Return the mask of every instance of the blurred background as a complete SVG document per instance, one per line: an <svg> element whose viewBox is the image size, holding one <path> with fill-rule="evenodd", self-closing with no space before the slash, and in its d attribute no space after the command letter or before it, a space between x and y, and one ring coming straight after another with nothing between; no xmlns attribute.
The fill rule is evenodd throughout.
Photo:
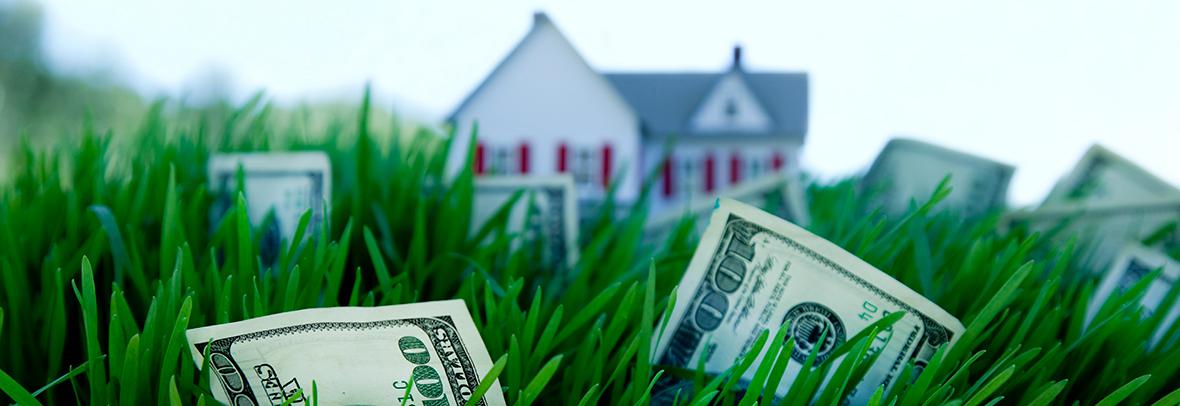
<svg viewBox="0 0 1180 406"><path fill-rule="evenodd" d="M97 129L131 130L154 100L166 99L174 109L218 110L242 103L261 92L281 112L306 116L347 111L359 103L365 82L371 83L378 109L423 125L438 125L485 78L533 26L533 12L544 10L593 69L614 71L724 71L731 63L731 47L742 44L744 65L753 70L807 72L809 79L808 134L801 155L801 168L823 179L863 173L888 139L901 135L971 152L1017 166L1008 199L1017 206L1041 201L1055 180L1069 170L1090 144L1101 143L1173 183L1180 183L1180 160L1173 158L1180 119L1180 2L1113 2L1096 3L995 1L969 5L932 1L862 2L727 2L723 5L678 1L516 2L417 1L324 3L307 1L95 2L0 0L0 157L8 157L22 135L34 143L75 134L86 116Z"/></svg>

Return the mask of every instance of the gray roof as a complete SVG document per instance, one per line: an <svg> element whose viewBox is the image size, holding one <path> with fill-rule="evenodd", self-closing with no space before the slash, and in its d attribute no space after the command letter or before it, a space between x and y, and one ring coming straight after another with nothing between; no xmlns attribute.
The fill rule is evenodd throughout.
<svg viewBox="0 0 1180 406"><path fill-rule="evenodd" d="M685 135L691 134L690 118L719 79L730 72L714 73L607 73L603 74L634 109L641 120L645 135L652 136ZM768 135L797 137L802 141L808 129L808 76L804 73L757 73L738 70L772 119L772 128Z"/></svg>

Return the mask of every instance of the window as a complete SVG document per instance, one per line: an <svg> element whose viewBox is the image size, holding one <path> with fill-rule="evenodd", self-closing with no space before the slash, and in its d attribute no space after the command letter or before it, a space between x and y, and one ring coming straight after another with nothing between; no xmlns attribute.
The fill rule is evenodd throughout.
<svg viewBox="0 0 1180 406"><path fill-rule="evenodd" d="M724 113L726 117L729 121L734 121L737 117L737 104L734 98L727 98L725 106Z"/></svg>
<svg viewBox="0 0 1180 406"><path fill-rule="evenodd" d="M755 179L759 178L763 174L763 169L762 160L756 157L754 157L748 161L749 165L749 179Z"/></svg>
<svg viewBox="0 0 1180 406"><path fill-rule="evenodd" d="M697 168L694 157L683 157L681 165L681 177L683 180L682 186L680 189L680 194L685 197L693 196L697 194L700 188L699 181L700 177L696 172Z"/></svg>
<svg viewBox="0 0 1180 406"><path fill-rule="evenodd" d="M495 174L506 174L510 172L508 170L509 166L509 149L502 146L494 147L494 153L490 173Z"/></svg>
<svg viewBox="0 0 1180 406"><path fill-rule="evenodd" d="M575 161L573 175L574 173L575 182L580 186L592 184L594 175L594 167L591 154L588 149L580 147L576 147Z"/></svg>

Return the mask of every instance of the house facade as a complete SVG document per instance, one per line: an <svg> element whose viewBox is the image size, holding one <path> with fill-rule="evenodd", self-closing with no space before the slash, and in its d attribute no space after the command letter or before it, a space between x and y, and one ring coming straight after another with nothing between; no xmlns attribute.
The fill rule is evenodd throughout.
<svg viewBox="0 0 1180 406"><path fill-rule="evenodd" d="M741 64L741 48L734 49L732 66L719 73L612 73L593 70L547 16L539 12L529 33L448 118L457 135L447 164L453 173L463 167L468 149L473 149L475 174L516 175L572 173L582 200L602 199L609 184L618 183L617 197L621 203L634 202L647 175L657 172L651 202L653 209L669 208L772 172L796 170L807 129L808 79L805 73L768 73L747 71ZM472 146L473 128L477 134Z"/></svg>

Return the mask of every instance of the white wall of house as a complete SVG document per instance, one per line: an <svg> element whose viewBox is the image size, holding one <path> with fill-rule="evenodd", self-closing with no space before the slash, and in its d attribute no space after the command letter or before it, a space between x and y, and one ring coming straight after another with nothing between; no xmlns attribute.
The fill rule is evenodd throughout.
<svg viewBox="0 0 1180 406"><path fill-rule="evenodd" d="M636 198L642 174L638 171L640 144L638 117L606 79L589 67L573 47L547 18L541 17L518 47L455 114L456 138L449 162L451 173L457 172L463 165L473 123L478 122L479 139L485 146L485 168L511 174L518 173L520 144L529 144L529 174L557 174L560 145L567 144L568 168L581 182L578 187L580 198L591 199L602 196L602 147L610 145L612 178L625 175L618 197L626 203Z"/></svg>
<svg viewBox="0 0 1180 406"><path fill-rule="evenodd" d="M711 155L713 162L713 193L723 191L744 180L754 179L774 172L774 156L780 156L783 162L777 171L791 173L798 172L801 145L797 139L745 138L738 142L724 136L711 136L707 138L683 137L676 142L671 153L672 188L670 196L664 192L665 178L662 169L665 145L652 142L644 146L643 157L647 174L652 170L659 171L653 185L651 208L653 213L668 210L679 210L689 204L710 194L706 187L707 160ZM737 179L733 178L732 161L736 156L738 163Z"/></svg>

